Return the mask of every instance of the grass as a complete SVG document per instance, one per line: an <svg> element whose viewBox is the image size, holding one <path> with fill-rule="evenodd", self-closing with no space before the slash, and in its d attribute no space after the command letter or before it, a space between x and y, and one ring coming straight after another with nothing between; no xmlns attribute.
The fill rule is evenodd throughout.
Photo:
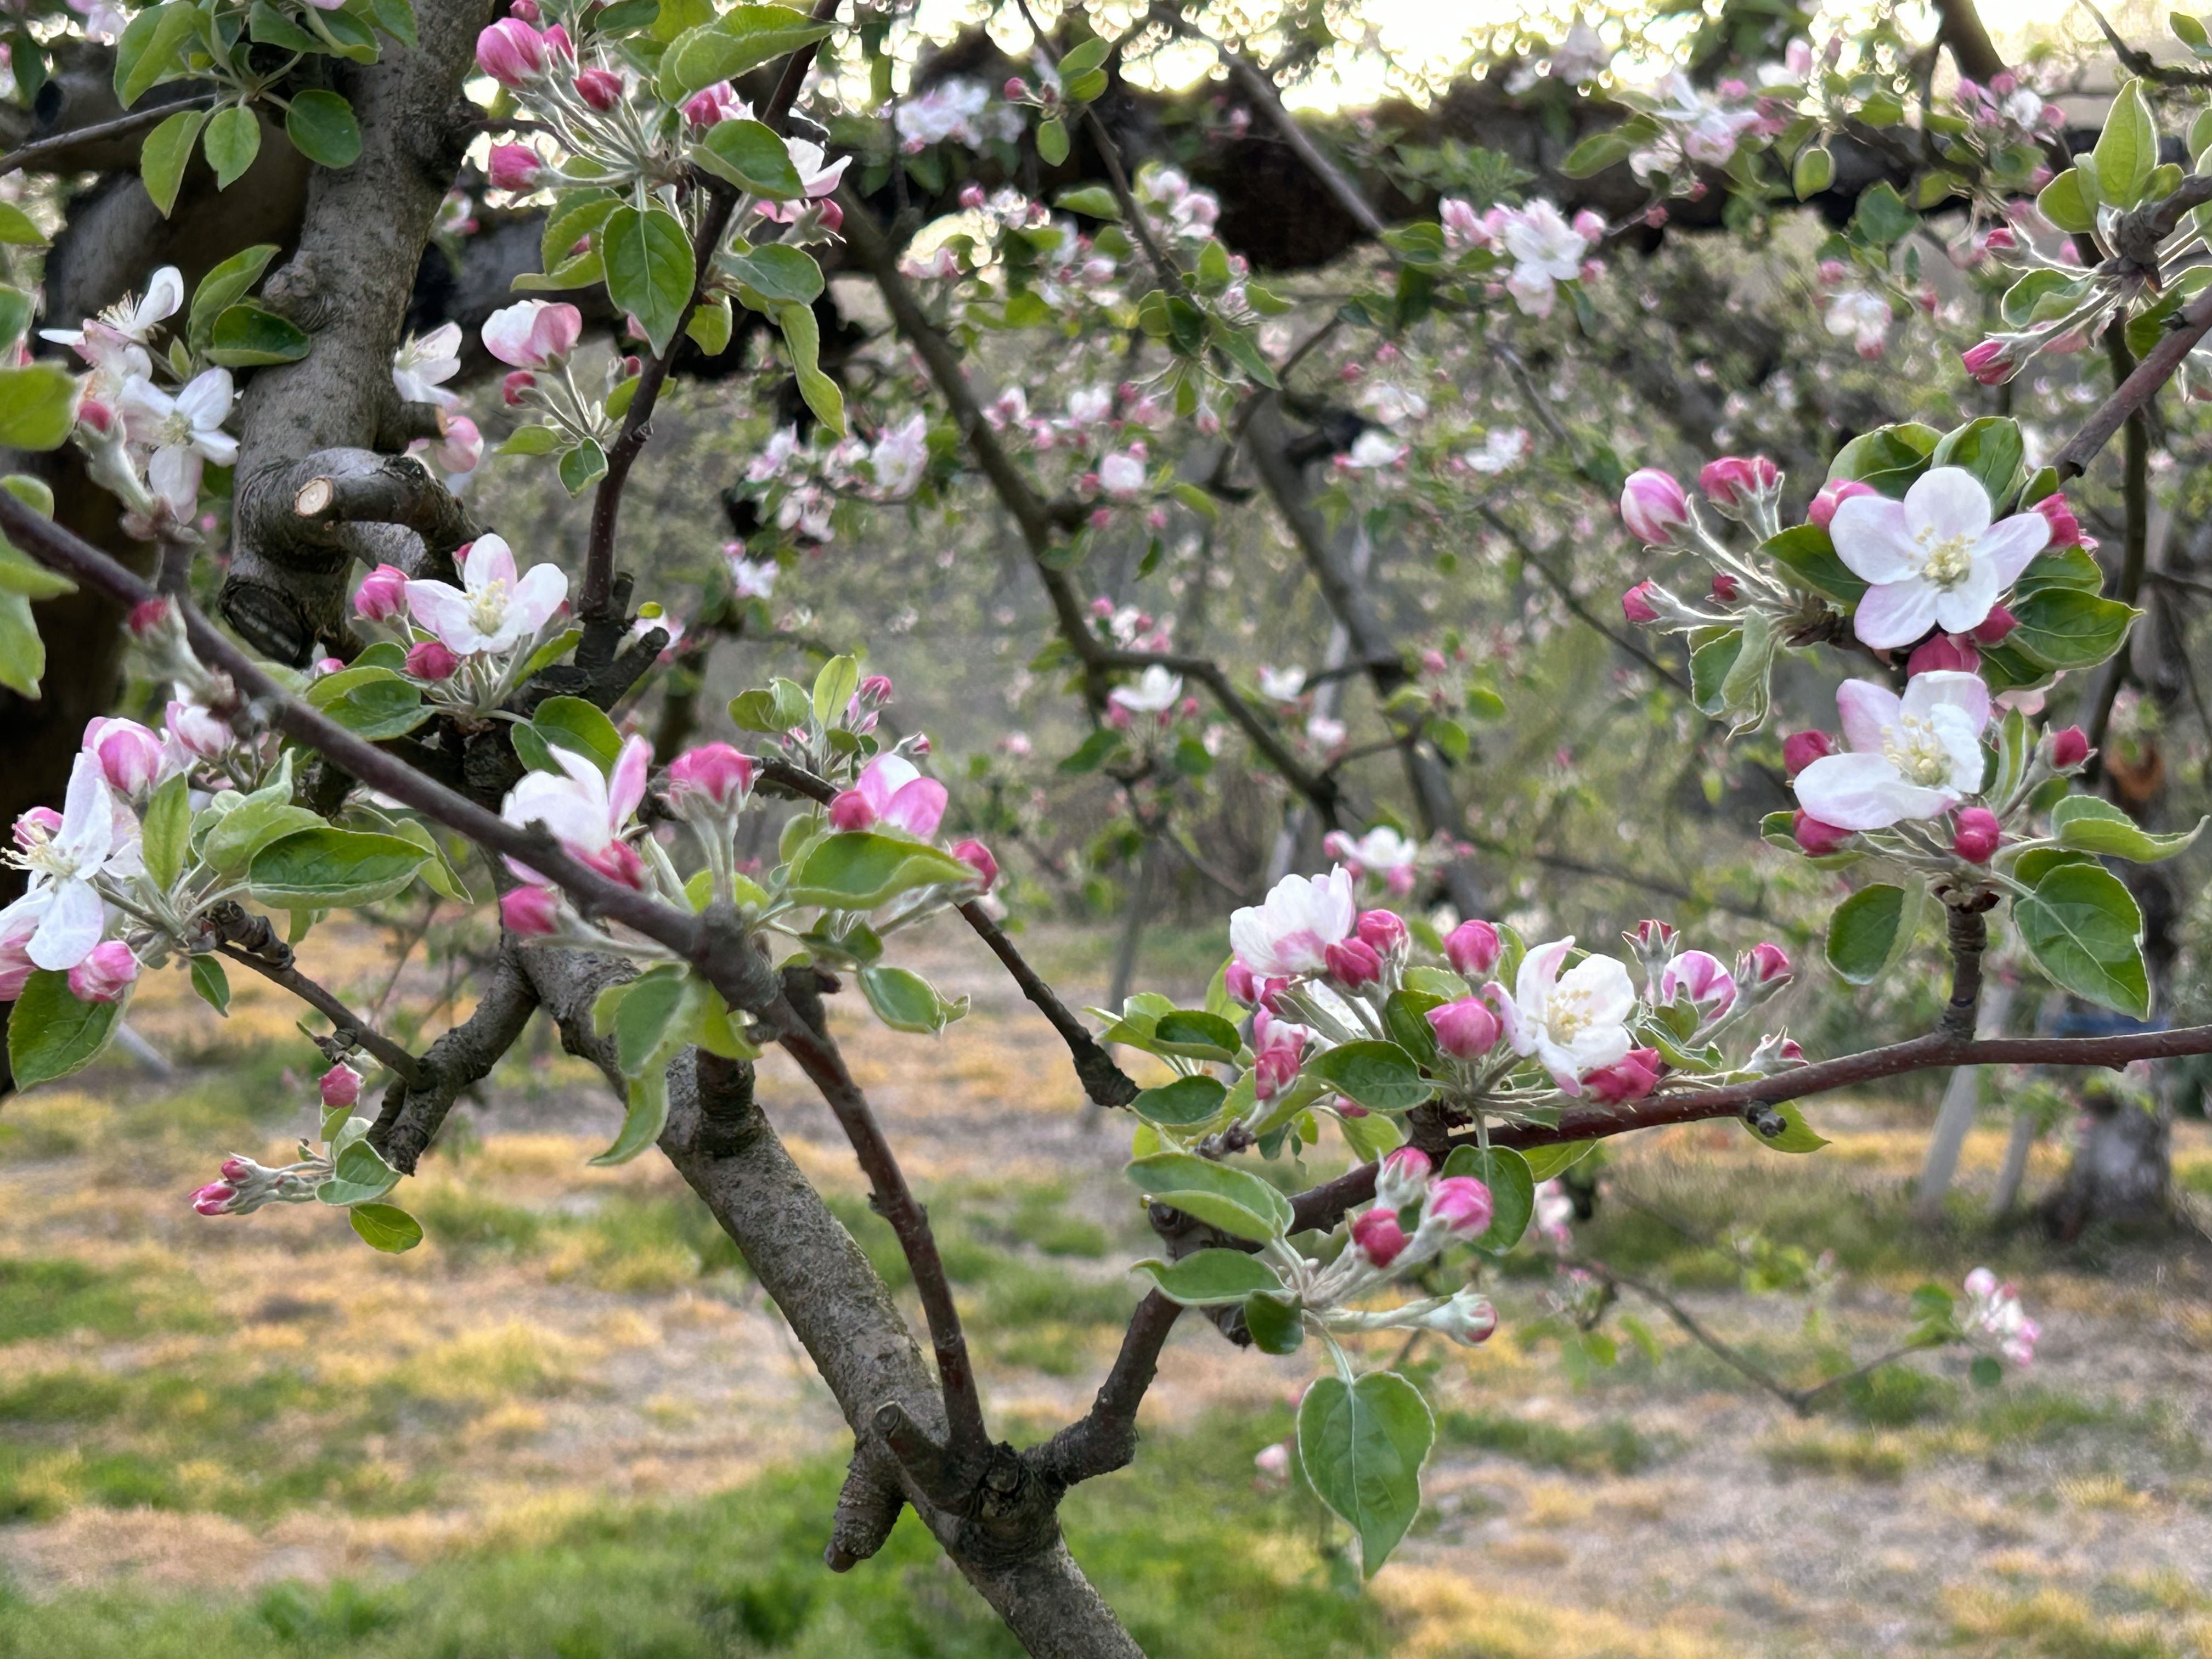
<svg viewBox="0 0 2212 1659"><path fill-rule="evenodd" d="M1672 1447L1644 1436L1625 1420L1611 1419L1589 1426L1566 1426L1492 1411L1452 1409L1438 1413L1437 1428L1439 1444L1496 1452L1534 1466L1554 1468L1577 1474L1629 1475L1660 1461Z"/></svg>
<svg viewBox="0 0 2212 1659"><path fill-rule="evenodd" d="M0 1592L0 1654L13 1659L295 1659L303 1654L363 1659L723 1659L770 1652L799 1659L1017 1659L1019 1650L909 1513L880 1556L842 1577L822 1571L818 1553L843 1467L827 1459L773 1473L715 1498L674 1508L609 1507L448 1555L398 1583L280 1584L251 1596L186 1596L144 1591L73 1591L38 1604ZM1146 1447L1133 1474L1078 1490L1063 1512L1072 1546L1152 1659L1381 1659L1392 1647L1387 1619L1376 1604L1340 1594L1312 1547L1304 1501L1253 1491L1249 1477L1252 1451L1285 1423L1239 1421Z"/></svg>
<svg viewBox="0 0 2212 1659"><path fill-rule="evenodd" d="M105 1269L67 1257L0 1257L0 1344L33 1340L82 1331L100 1337L120 1338L153 1331L209 1328L211 1322L193 1282L171 1267L147 1261L125 1268Z"/></svg>

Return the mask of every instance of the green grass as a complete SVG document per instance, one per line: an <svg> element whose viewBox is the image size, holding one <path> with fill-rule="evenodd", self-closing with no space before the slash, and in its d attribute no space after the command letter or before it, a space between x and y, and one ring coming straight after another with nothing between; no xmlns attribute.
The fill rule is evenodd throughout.
<svg viewBox="0 0 2212 1659"><path fill-rule="evenodd" d="M249 1597L192 1597L143 1591L71 1591L38 1605L0 1591L0 1655L13 1659L730 1659L770 1653L800 1659L1018 1659L1019 1650L909 1513L880 1555L846 1576L828 1574L818 1558L843 1467L839 1459L771 1474L715 1498L671 1509L611 1509L569 1523L554 1534L449 1556L393 1584L279 1585ZM1185 1438L1146 1444L1133 1471L1077 1490L1062 1514L1072 1547L1153 1659L1379 1659L1392 1649L1382 1616L1372 1602L1343 1595L1296 1543L1311 1535L1310 1500L1253 1491L1251 1454L1285 1425L1279 1414L1266 1424L1224 1421Z"/></svg>
<svg viewBox="0 0 2212 1659"><path fill-rule="evenodd" d="M1437 1428L1440 1444L1497 1452L1532 1465L1555 1468L1578 1474L1632 1474L1658 1461L1669 1449L1643 1435L1626 1421L1613 1419L1588 1427L1569 1427L1489 1411L1448 1410L1438 1416Z"/></svg>
<svg viewBox="0 0 2212 1659"><path fill-rule="evenodd" d="M0 1257L0 1344L45 1339L81 1330L105 1337L131 1337L154 1330L207 1328L210 1317L191 1280L173 1270L145 1267L109 1270L67 1258Z"/></svg>

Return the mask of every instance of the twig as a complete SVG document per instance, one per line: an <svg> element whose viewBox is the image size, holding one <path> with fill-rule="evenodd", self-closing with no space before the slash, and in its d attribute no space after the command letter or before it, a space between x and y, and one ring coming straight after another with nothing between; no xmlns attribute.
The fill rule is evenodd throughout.
<svg viewBox="0 0 2212 1659"><path fill-rule="evenodd" d="M1995 906L1996 893L1977 894L1971 902L1948 904L1948 945L1954 964L1951 993L1941 1022L1941 1030L1956 1038L1971 1039L1975 1032L1983 979L1983 963L1987 940L1986 911Z"/></svg>
<svg viewBox="0 0 2212 1659"><path fill-rule="evenodd" d="M2174 374L2191 349L2212 330L2212 290L2208 290L2190 301L2179 314L2175 324L2098 409L2093 413L2050 461L2062 483L2080 475L2131 414L2146 405Z"/></svg>
<svg viewBox="0 0 2212 1659"><path fill-rule="evenodd" d="M0 155L0 177L57 154L62 154L85 144L124 137L154 127L178 112L202 107L215 101L218 94L207 93L137 110L107 121L50 135Z"/></svg>
<svg viewBox="0 0 2212 1659"><path fill-rule="evenodd" d="M2080 0L2097 24L2117 58L2130 74L2167 86L2212 86L2212 72L2176 65L2160 64L2148 52L2130 46L2116 31L2091 0Z"/></svg>
<svg viewBox="0 0 2212 1659"><path fill-rule="evenodd" d="M2150 441L2148 403L2129 411L2124 434L2124 553L2114 597L2131 606L2139 597L2148 558L2149 494L2148 461ZM2101 772L2101 756L2117 696L2128 677L2132 663L2133 629L2130 629L2112 658L2100 670L2088 695L2086 729L2094 769ZM2116 319L2106 334L2117 383L2124 383L2133 364L2123 320Z"/></svg>
<svg viewBox="0 0 2212 1659"><path fill-rule="evenodd" d="M1363 193L1321 152L1283 103L1273 79L1242 55L1176 15L1173 23L1175 30L1212 47L1228 70L1266 112L1287 144L1348 216L1370 236L1380 240L1387 228Z"/></svg>
<svg viewBox="0 0 2212 1659"><path fill-rule="evenodd" d="M1067 1486L1124 1468L1134 1454L1136 1412L1157 1371L1158 1356L1182 1309L1155 1290L1147 1293L1133 1311L1118 1355L1086 1415L1060 1430L1048 1441L1027 1451L1024 1457L1040 1471Z"/></svg>
<svg viewBox="0 0 2212 1659"><path fill-rule="evenodd" d="M206 921L218 937L217 951L290 992L331 1019L337 1036L360 1046L411 1086L422 1087L428 1077L416 1059L401 1046L376 1031L369 1021L352 1012L334 993L297 970L291 948L275 935L265 917L249 916L240 905L227 902L210 909Z"/></svg>

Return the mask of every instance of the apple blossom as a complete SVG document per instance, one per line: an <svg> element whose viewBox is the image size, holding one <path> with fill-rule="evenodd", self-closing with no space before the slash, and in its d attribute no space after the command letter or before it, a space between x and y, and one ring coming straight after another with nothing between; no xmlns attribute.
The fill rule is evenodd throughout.
<svg viewBox="0 0 2212 1659"><path fill-rule="evenodd" d="M1353 993L1382 981L1382 963L1377 951L1356 936L1328 944L1322 951L1328 981L1344 992Z"/></svg>
<svg viewBox="0 0 2212 1659"><path fill-rule="evenodd" d="M1752 457L1724 456L1705 465L1700 471L1699 483L1709 499L1717 507L1727 508L1747 504L1753 500L1777 488L1780 477L1773 462L1764 455Z"/></svg>
<svg viewBox="0 0 2212 1659"><path fill-rule="evenodd" d="M2049 547L2062 550L2079 544L2081 539L2081 526L2063 493L2059 491L2030 505L2027 511L2044 517L2050 526Z"/></svg>
<svg viewBox="0 0 2212 1659"><path fill-rule="evenodd" d="M526 885L513 889L501 897L500 908L502 924L508 932L523 936L546 936L556 932L560 901L556 890L546 886Z"/></svg>
<svg viewBox="0 0 2212 1659"><path fill-rule="evenodd" d="M236 1189L228 1183L219 1182L205 1185L196 1190L191 1198L192 1208L202 1216L212 1217L228 1213L237 1194Z"/></svg>
<svg viewBox="0 0 2212 1659"><path fill-rule="evenodd" d="M750 103L738 95L730 82L724 80L714 83L690 96L681 106L685 122L695 131L702 131L729 119L752 119L754 112Z"/></svg>
<svg viewBox="0 0 2212 1659"><path fill-rule="evenodd" d="M1258 684L1262 695L1273 701L1287 703L1296 702L1304 690L1306 677L1304 669L1295 666L1279 669L1263 665L1258 671Z"/></svg>
<svg viewBox="0 0 2212 1659"><path fill-rule="evenodd" d="M1790 958L1782 947L1770 941L1762 941L1753 947L1739 963L1738 976L1762 987L1786 981L1793 972Z"/></svg>
<svg viewBox="0 0 2212 1659"><path fill-rule="evenodd" d="M2009 1283L2000 1284L1986 1267L1972 1269L1963 1282L1969 1298L1969 1307L1961 1322L1969 1331L1995 1338L2002 1355L2024 1367L2033 1362L2035 1346L2041 1335L2040 1327L2025 1314L2015 1287Z"/></svg>
<svg viewBox="0 0 2212 1659"><path fill-rule="evenodd" d="M1961 353L1961 363L1970 378L1984 386L1999 385L2009 379L2020 365L2014 355L2014 342L2005 338L1989 338L1979 343Z"/></svg>
<svg viewBox="0 0 2212 1659"><path fill-rule="evenodd" d="M1273 888L1261 906L1238 908L1231 915L1230 931L1232 951L1260 976L1294 978L1319 975L1326 971L1325 949L1352 934L1357 915L1351 872L1338 866L1324 877L1286 876Z"/></svg>
<svg viewBox="0 0 2212 1659"><path fill-rule="evenodd" d="M143 795L174 769L166 765L165 745L159 736L139 722L119 717L95 717L87 725L82 747L97 757L106 783L118 794L135 799Z"/></svg>
<svg viewBox="0 0 2212 1659"><path fill-rule="evenodd" d="M921 839L934 835L947 805L948 794L943 783L922 776L911 763L896 753L876 757L859 775L854 787L842 793L830 805L832 826L842 830L867 830L882 822Z"/></svg>
<svg viewBox="0 0 2212 1659"><path fill-rule="evenodd" d="M1938 670L1911 678L1903 696L1869 682L1848 681L1838 690L1838 703L1850 752L1826 757L1809 764L1793 781L1802 807L1820 823L1849 831L1881 829L1905 819L1936 817L1981 787L1984 763L1980 738L1991 714L1989 692L1980 678L1970 674Z"/></svg>
<svg viewBox="0 0 2212 1659"><path fill-rule="evenodd" d="M1389 825L1377 825L1355 841L1340 831L1333 831L1323 839L1324 850L1347 866L1355 878L1381 879L1392 891L1402 896L1410 892L1414 885L1419 848Z"/></svg>
<svg viewBox="0 0 2212 1659"><path fill-rule="evenodd" d="M94 883L98 877L134 877L142 867L135 820L112 799L97 757L82 749L75 758L59 824L8 859L27 874L27 890L0 913L0 936L10 935L27 921L37 923L24 948L34 966L52 970L72 969L99 945L106 926L106 904ZM22 822L18 823L18 842L26 840Z"/></svg>
<svg viewBox="0 0 2212 1659"><path fill-rule="evenodd" d="M39 926L39 918L33 916L13 916L0 911L0 1003L12 1002L19 997L26 982L36 968L28 953L28 943Z"/></svg>
<svg viewBox="0 0 2212 1659"><path fill-rule="evenodd" d="M521 19L510 16L493 24L478 33L475 58L482 71L510 90L518 89L532 82L545 74L548 58L546 37Z"/></svg>
<svg viewBox="0 0 2212 1659"><path fill-rule="evenodd" d="M1635 993L1626 966L1613 957L1592 955L1563 974L1561 969L1575 941L1571 937L1531 949L1522 962L1516 979L1507 1034L1516 1053L1537 1057L1565 1094L1579 1095L1583 1074L1622 1059L1632 1046L1626 1024L1636 1006Z"/></svg>
<svg viewBox="0 0 2212 1659"><path fill-rule="evenodd" d="M333 1066L319 1079L319 1090L322 1103L326 1109L350 1109L359 1103L363 1080L362 1074L349 1064L340 1062Z"/></svg>
<svg viewBox="0 0 2212 1659"><path fill-rule="evenodd" d="M1132 453L1109 451L1101 459L1098 468L1099 486L1109 498L1125 501L1133 499L1144 490L1148 477L1145 460Z"/></svg>
<svg viewBox="0 0 2212 1659"><path fill-rule="evenodd" d="M1621 603L1624 614L1630 622L1641 625L1654 623L1659 620L1659 613L1651 602L1650 596L1658 588L1656 582L1647 580L1635 585L1623 594Z"/></svg>
<svg viewBox="0 0 2212 1659"><path fill-rule="evenodd" d="M1503 942L1498 928L1491 922L1474 918L1461 923L1443 940L1444 953L1453 969L1464 976L1475 980L1487 975L1496 965L1503 952Z"/></svg>
<svg viewBox="0 0 2212 1659"><path fill-rule="evenodd" d="M1433 1218L1450 1232L1463 1237L1480 1234L1488 1229L1493 1215L1493 1200L1486 1184L1472 1176L1446 1176L1431 1183L1423 1216L1424 1227Z"/></svg>
<svg viewBox="0 0 2212 1659"><path fill-rule="evenodd" d="M555 367L574 349L581 333L581 313L575 305L528 299L492 313L482 325L481 335L486 349L494 357L519 369L533 370Z"/></svg>
<svg viewBox="0 0 2212 1659"><path fill-rule="evenodd" d="M1149 714L1164 716L1180 701L1182 691L1182 678L1158 664L1147 665L1133 685L1115 686L1109 694L1109 702L1132 714Z"/></svg>
<svg viewBox="0 0 2212 1659"><path fill-rule="evenodd" d="M1264 1006L1254 1013L1252 1038L1255 1058L1252 1073L1256 1100L1268 1102L1296 1079L1309 1034L1306 1027L1278 1018Z"/></svg>
<svg viewBox="0 0 2212 1659"><path fill-rule="evenodd" d="M520 407L525 401L523 394L537 384L536 376L528 370L516 369L507 374L501 382L501 400L508 407Z"/></svg>
<svg viewBox="0 0 2212 1659"><path fill-rule="evenodd" d="M1231 999L1249 1007L1256 1006L1260 1000L1259 983L1251 968L1239 957L1232 957L1224 969L1224 989Z"/></svg>
<svg viewBox="0 0 2212 1659"><path fill-rule="evenodd" d="M1540 198L1508 215L1500 238L1504 252L1512 257L1516 264L1504 285L1522 313L1540 317L1549 316L1553 305L1555 283L1576 278L1589 244L1583 235L1570 224L1551 202Z"/></svg>
<svg viewBox="0 0 2212 1659"><path fill-rule="evenodd" d="M980 891L988 892L996 884L1000 872L998 862L987 847L979 841L969 839L955 843L950 849L953 857L971 866L976 872Z"/></svg>
<svg viewBox="0 0 2212 1659"><path fill-rule="evenodd" d="M1954 849L1959 857L1970 863L1984 864L1993 856L2002 842L2001 824L1996 815L1984 807L1961 808L1954 818Z"/></svg>
<svg viewBox="0 0 2212 1659"><path fill-rule="evenodd" d="M1535 1189L1533 1226L1537 1234L1558 1249L1564 1249L1569 1242L1569 1227L1575 1215L1575 1203L1557 1177L1540 1184Z"/></svg>
<svg viewBox="0 0 2212 1659"><path fill-rule="evenodd" d="M1410 945L1410 934L1404 921L1395 912L1381 909L1371 909L1359 913L1355 924L1355 934L1384 959L1403 962Z"/></svg>
<svg viewBox="0 0 2212 1659"><path fill-rule="evenodd" d="M212 367L197 376L172 398L143 377L135 377L123 387L118 404L131 442L151 448L147 476L152 491L181 520L196 511L204 464L228 466L237 459L237 440L221 428L234 402L231 374L227 369Z"/></svg>
<svg viewBox="0 0 2212 1659"><path fill-rule="evenodd" d="M428 682L441 682L451 678L460 666L460 659L452 648L437 640L428 640L416 642L407 653L403 663L405 672L417 679Z"/></svg>
<svg viewBox="0 0 2212 1659"><path fill-rule="evenodd" d="M119 940L107 940L96 945L68 971L68 982L71 995L80 1002L110 1004L119 1001L139 975L139 963L128 945Z"/></svg>
<svg viewBox="0 0 2212 1659"><path fill-rule="evenodd" d="M1625 1103L1645 1097L1656 1085L1664 1066L1656 1049L1644 1048L1633 1049L1615 1063L1593 1071L1583 1080L1589 1098L1607 1104Z"/></svg>
<svg viewBox="0 0 2212 1659"><path fill-rule="evenodd" d="M2090 751L2086 736L2080 726L2073 726L2049 734L2045 745L2050 765L2058 772L2069 772L2081 766L2087 760Z"/></svg>
<svg viewBox="0 0 2212 1659"><path fill-rule="evenodd" d="M1387 1269L1402 1253L1409 1241L1394 1210L1378 1204L1357 1216L1351 1224L1350 1235L1352 1243L1376 1269Z"/></svg>
<svg viewBox="0 0 2212 1659"><path fill-rule="evenodd" d="M1705 1018L1715 1018L1726 1012L1735 1003L1737 989L1734 978L1717 957L1704 951L1692 949L1672 959L1661 974L1658 1001L1671 1005L1679 994L1686 994Z"/></svg>
<svg viewBox="0 0 2212 1659"><path fill-rule="evenodd" d="M601 112L611 112L622 100L626 93L623 77L614 70L597 66L582 70L576 76L574 84L577 94L588 106Z"/></svg>
<svg viewBox="0 0 2212 1659"><path fill-rule="evenodd" d="M1983 623L1972 630L1971 636L1978 645L1985 647L2000 644L2019 625L2017 617L2004 605L1999 604L1993 606Z"/></svg>
<svg viewBox="0 0 2212 1659"><path fill-rule="evenodd" d="M1864 289L1845 289L1828 297L1824 319L1827 332L1835 337L1855 336L1855 348L1861 357L1872 359L1881 356L1893 318L1888 300Z"/></svg>
<svg viewBox="0 0 2212 1659"><path fill-rule="evenodd" d="M1831 528L1835 513L1841 502L1854 497L1876 494L1873 487L1857 480L1839 480L1826 484L1814 496L1807 509L1808 521L1824 531Z"/></svg>
<svg viewBox="0 0 2212 1659"><path fill-rule="evenodd" d="M505 652L534 639L567 599L568 577L556 565L542 562L518 580L514 556L502 537L486 533L465 549L460 562L461 588L437 580L411 580L406 583L407 600L413 619L459 655Z"/></svg>
<svg viewBox="0 0 2212 1659"><path fill-rule="evenodd" d="M534 190L550 172L537 152L527 145L517 143L494 145L489 153L487 172L490 187L498 191L520 193Z"/></svg>
<svg viewBox="0 0 2212 1659"><path fill-rule="evenodd" d="M1854 614L1854 632L1868 646L1891 647L1911 644L1935 626L1958 634L1984 623L2000 595L2051 539L2051 523L2039 513L2021 513L1992 525L1990 498L1978 479L1961 467L1936 467L1914 482L1901 502L1878 495L1859 496L1839 504L1830 529L1837 556L1870 586Z"/></svg>
<svg viewBox="0 0 2212 1659"><path fill-rule="evenodd" d="M1443 1053L1461 1060L1475 1060L1490 1052L1497 1043L1500 1029L1496 1015L1477 998L1467 997L1427 1010L1425 1016Z"/></svg>
<svg viewBox="0 0 2212 1659"><path fill-rule="evenodd" d="M353 605L358 617L371 622L387 622L401 615L406 609L407 572L396 566L383 562L375 567L356 591Z"/></svg>
<svg viewBox="0 0 2212 1659"><path fill-rule="evenodd" d="M1837 751L1834 740L1825 732L1814 729L1791 733L1784 739L1782 749L1785 774L1792 779L1814 762Z"/></svg>
<svg viewBox="0 0 2212 1659"><path fill-rule="evenodd" d="M1479 1346L1493 1334L1498 1322L1496 1310L1488 1298L1470 1286L1462 1286L1445 1303L1419 1316L1419 1327L1435 1332L1463 1346Z"/></svg>
<svg viewBox="0 0 2212 1659"><path fill-rule="evenodd" d="M1909 678L1926 672L1943 671L1972 673L1979 670L1979 653L1960 636L1938 633L1911 651L1905 667Z"/></svg>
<svg viewBox="0 0 2212 1659"><path fill-rule="evenodd" d="M642 860L622 836L644 794L651 757L650 741L635 735L624 742L610 775L602 773L598 761L556 745L549 750L561 772L528 772L509 792L501 807L501 817L523 829L541 823L569 854L617 880L640 889L645 884ZM510 857L507 865L526 881L543 886L545 878Z"/></svg>
<svg viewBox="0 0 2212 1659"><path fill-rule="evenodd" d="M167 735L188 755L198 760L216 760L230 753L236 745L236 736L228 723L197 702L173 700L167 704L163 724Z"/></svg>
<svg viewBox="0 0 2212 1659"><path fill-rule="evenodd" d="M1380 1160L1376 1183L1376 1202L1393 1211L1404 1208L1423 1197L1435 1165L1427 1154L1411 1146L1395 1149Z"/></svg>
<svg viewBox="0 0 2212 1659"><path fill-rule="evenodd" d="M459 404L458 396L442 385L459 372L462 331L459 323L448 322L421 337L410 335L394 355L392 374L394 387L404 402L432 403L448 409Z"/></svg>
<svg viewBox="0 0 2212 1659"><path fill-rule="evenodd" d="M1712 578L1710 592L1714 599L1723 604L1730 603L1736 599L1741 592L1741 584L1739 578L1729 572L1717 572Z"/></svg>
<svg viewBox="0 0 2212 1659"><path fill-rule="evenodd" d="M75 347L88 362L94 361L94 354L126 343L142 346L149 343L156 326L178 312L184 304L185 290L180 271L175 265L166 265L155 271L143 296L126 295L120 302L104 310L77 330L41 329L40 338Z"/></svg>
<svg viewBox="0 0 2212 1659"><path fill-rule="evenodd" d="M1793 812L1792 835L1798 846L1809 855L1822 856L1838 852L1849 842L1853 831L1817 819L1802 808Z"/></svg>

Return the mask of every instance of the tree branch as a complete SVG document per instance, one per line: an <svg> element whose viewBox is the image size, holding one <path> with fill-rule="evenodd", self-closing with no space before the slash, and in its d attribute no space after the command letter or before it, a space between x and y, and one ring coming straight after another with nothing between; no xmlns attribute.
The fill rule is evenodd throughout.
<svg viewBox="0 0 2212 1659"><path fill-rule="evenodd" d="M130 137L150 129L180 111L206 106L216 100L214 93L201 93L169 102L152 104L109 120L59 131L23 145L0 156L0 177L68 154L85 145Z"/></svg>
<svg viewBox="0 0 2212 1659"><path fill-rule="evenodd" d="M2148 404L2172 375L2192 349L2212 330L2212 289L2191 300L2175 318L2174 324L2097 410L2094 411L2051 461L2062 483L2080 475L2129 417Z"/></svg>
<svg viewBox="0 0 2212 1659"><path fill-rule="evenodd" d="M361 1047L409 1085L419 1086L428 1081L421 1063L404 1048L377 1032L368 1021L354 1013L335 994L297 970L292 948L277 937L265 917L252 916L234 901L211 907L204 920L217 938L217 951L290 992L331 1019L337 1037Z"/></svg>
<svg viewBox="0 0 2212 1659"><path fill-rule="evenodd" d="M441 1036L419 1062L423 1077L398 1082L388 1091L368 1139L387 1164L404 1176L415 1174L420 1157L434 1139L458 1096L486 1076L523 1033L539 1000L518 957L518 945L507 937L471 1017Z"/></svg>
<svg viewBox="0 0 2212 1659"><path fill-rule="evenodd" d="M1040 1472L1065 1486L1118 1470L1131 1462L1136 1445L1135 1418L1140 1403L1155 1376L1159 1354L1181 1312L1180 1305L1155 1291L1147 1293L1133 1314L1116 1359L1085 1416L1061 1429L1048 1441L1029 1449L1024 1455Z"/></svg>

